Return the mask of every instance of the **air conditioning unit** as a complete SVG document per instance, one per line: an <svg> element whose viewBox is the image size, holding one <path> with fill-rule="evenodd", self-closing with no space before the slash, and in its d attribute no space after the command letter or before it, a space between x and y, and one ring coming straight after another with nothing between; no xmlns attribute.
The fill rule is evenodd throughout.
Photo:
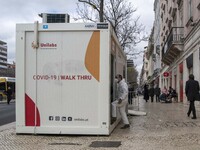
<svg viewBox="0 0 200 150"><path fill-rule="evenodd" d="M45 23L69 23L70 22L70 18L69 14L60 14L46 13L42 13L38 15L42 18L42 22Z"/></svg>

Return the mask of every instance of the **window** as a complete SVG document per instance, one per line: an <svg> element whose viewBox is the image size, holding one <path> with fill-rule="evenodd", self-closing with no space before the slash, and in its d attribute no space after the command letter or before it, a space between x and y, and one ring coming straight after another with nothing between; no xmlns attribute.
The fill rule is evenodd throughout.
<svg viewBox="0 0 200 150"><path fill-rule="evenodd" d="M192 67L188 69L189 74L193 74L193 67Z"/></svg>
<svg viewBox="0 0 200 150"><path fill-rule="evenodd" d="M192 16L192 0L188 0L188 4L189 2L188 7L188 18L189 20Z"/></svg>
<svg viewBox="0 0 200 150"><path fill-rule="evenodd" d="M176 27L177 27L177 15L174 15L173 18L173 26Z"/></svg>
<svg viewBox="0 0 200 150"><path fill-rule="evenodd" d="M180 20L179 19L180 22L179 23L182 28L183 24L183 8L181 8L179 12Z"/></svg>

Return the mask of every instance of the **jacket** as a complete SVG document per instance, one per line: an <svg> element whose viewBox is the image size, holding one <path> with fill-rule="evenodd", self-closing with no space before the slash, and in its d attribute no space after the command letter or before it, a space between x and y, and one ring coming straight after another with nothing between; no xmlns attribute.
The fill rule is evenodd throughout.
<svg viewBox="0 0 200 150"><path fill-rule="evenodd" d="M125 100L127 98L128 94L128 86L124 79L123 79L119 82L118 87L118 99Z"/></svg>
<svg viewBox="0 0 200 150"><path fill-rule="evenodd" d="M154 94L158 96L160 95L161 91L159 87L156 87L154 90Z"/></svg>
<svg viewBox="0 0 200 150"><path fill-rule="evenodd" d="M150 88L149 91L149 96L154 96L154 88Z"/></svg>
<svg viewBox="0 0 200 150"><path fill-rule="evenodd" d="M142 99L149 100L149 94L147 85L145 85L144 88L144 98Z"/></svg>
<svg viewBox="0 0 200 150"><path fill-rule="evenodd" d="M199 82L195 80L189 79L186 83L185 89L185 93L187 97L188 100L190 101L194 101L199 99Z"/></svg>

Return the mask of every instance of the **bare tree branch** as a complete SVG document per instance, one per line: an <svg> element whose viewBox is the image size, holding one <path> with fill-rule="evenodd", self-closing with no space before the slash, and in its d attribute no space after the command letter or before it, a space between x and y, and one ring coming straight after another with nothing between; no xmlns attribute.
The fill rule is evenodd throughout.
<svg viewBox="0 0 200 150"><path fill-rule="evenodd" d="M148 37L144 31L145 31L145 27L141 24L139 22L140 17L136 16L135 17L135 12L138 10L133 7L133 5L126 0L107 0L104 4L104 17L103 15L105 21L110 23L114 30L122 48L127 56L127 60L132 60L137 58L140 57L142 58L143 50L139 50L135 48L140 42L149 40L148 39ZM101 0L91 0L84 3L83 7L80 7L77 3L77 12L79 17L76 19L80 19L84 21L97 22L98 22L99 19L100 3ZM127 72L129 81L137 83L137 79L138 73L136 69L136 65L133 66L127 69L128 73Z"/></svg>
<svg viewBox="0 0 200 150"><path fill-rule="evenodd" d="M138 44L143 41L147 41L148 40L148 36L144 33L145 29L143 25L139 23L139 17L134 17L135 15L134 13L138 10L136 9L135 9L131 3L126 0L107 0L104 4L104 20L110 23L114 30L118 38L122 48L123 48L127 56L133 58L141 53L139 50L138 53L134 47ZM76 19L81 19L85 21L97 22L99 19L99 15L98 15L100 8L100 0L92 0L85 2L85 3L82 8L78 5L77 10L77 11L79 18Z"/></svg>

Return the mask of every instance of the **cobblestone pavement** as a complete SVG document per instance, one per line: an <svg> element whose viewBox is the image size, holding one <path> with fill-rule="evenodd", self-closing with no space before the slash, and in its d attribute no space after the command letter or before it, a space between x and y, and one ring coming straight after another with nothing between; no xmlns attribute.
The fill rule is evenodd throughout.
<svg viewBox="0 0 200 150"><path fill-rule="evenodd" d="M128 116L131 124L131 128L124 130L120 129L121 125L120 123L110 136L86 136L50 135L16 135L14 125L6 129L0 130L0 150L63 150L84 150L101 149L117 150L115 149L124 150L200 150L200 110L197 111L197 120L193 120L186 115L188 106L181 103L173 103L169 104L152 102L145 103L140 97L140 111L144 111L147 112L147 116ZM121 141L121 145L117 148L94 148L89 145L94 141ZM133 108L130 105L129 108Z"/></svg>

